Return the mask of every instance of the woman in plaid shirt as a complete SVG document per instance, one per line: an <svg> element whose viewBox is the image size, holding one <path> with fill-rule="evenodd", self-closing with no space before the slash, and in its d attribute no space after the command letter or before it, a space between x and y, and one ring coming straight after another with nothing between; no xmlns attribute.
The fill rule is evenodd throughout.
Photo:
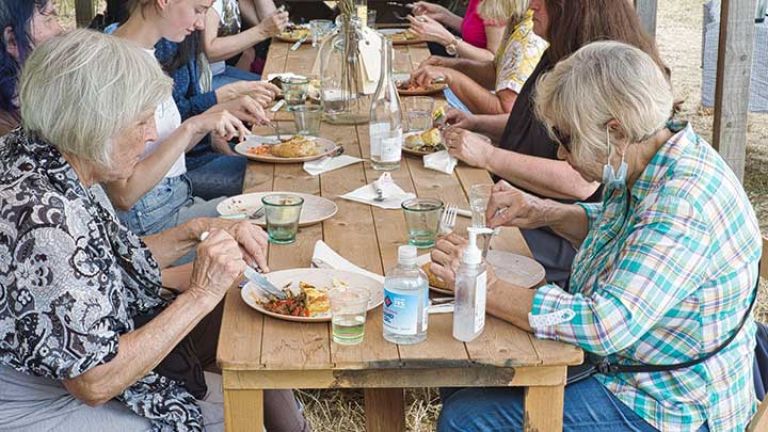
<svg viewBox="0 0 768 432"><path fill-rule="evenodd" d="M502 182L497 185L487 211L490 226L549 227L579 248L571 272L570 293L552 284L527 291L489 278L487 311L543 338L571 343L620 365L672 365L696 359L715 350L735 332L750 307L761 250L760 233L754 212L740 183L720 155L687 124L669 121L673 108L673 92L666 77L653 60L639 49L617 42L597 42L584 47L541 79L536 96L537 113L560 144L558 155L589 181L600 181L606 186L602 203L569 205L535 197ZM720 353L694 366L665 372L600 374L565 387L564 430L710 431L743 431L757 407L752 378L755 324L750 317L735 338ZM440 431L522 430L522 392L511 389L463 389L442 394L444 406L439 425ZM442 240L433 254L433 272L447 280L453 280L463 239L452 237Z"/></svg>

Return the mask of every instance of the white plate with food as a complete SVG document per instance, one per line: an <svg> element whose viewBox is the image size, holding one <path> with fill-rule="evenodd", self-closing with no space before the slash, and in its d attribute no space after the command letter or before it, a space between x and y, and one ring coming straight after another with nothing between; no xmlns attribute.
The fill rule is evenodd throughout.
<svg viewBox="0 0 768 432"><path fill-rule="evenodd" d="M303 43L311 43L311 32L310 28L308 24L289 24L282 32L278 33L275 37L279 40L286 42L296 42L303 39Z"/></svg>
<svg viewBox="0 0 768 432"><path fill-rule="evenodd" d="M297 135L280 137L274 136L263 136L251 135L243 142L235 145L235 151L240 154L256 161L281 164L292 163L301 163L318 159L335 154L341 148L334 142L324 138Z"/></svg>
<svg viewBox="0 0 768 432"><path fill-rule="evenodd" d="M439 151L446 150L445 146L442 141L442 137L438 128L432 128L423 132L412 132L404 135L403 152L414 155L422 156L434 153Z"/></svg>
<svg viewBox="0 0 768 432"><path fill-rule="evenodd" d="M278 300L274 298L268 298L260 289L250 282L241 289L241 296L245 303L260 312L273 317L290 321L305 322L326 322L331 320L330 304L327 291L334 288L347 286L368 289L370 293L368 308L369 312L384 302L383 284L369 277L357 273L332 269L293 269L270 273L263 275L275 286L290 292L289 298L285 300Z"/></svg>
<svg viewBox="0 0 768 432"><path fill-rule="evenodd" d="M299 222L299 227L307 226L319 223L332 217L337 213L338 209L336 204L330 200L319 196L301 193L289 192L260 192L234 196L221 201L217 206L218 213L223 217L249 219L249 215L256 213L261 209L263 205L261 199L265 196L275 194L287 194L296 195L304 199L302 207L302 211ZM252 222L262 226L266 225L264 212L259 212L258 217L249 220Z"/></svg>
<svg viewBox="0 0 768 432"><path fill-rule="evenodd" d="M443 82L436 82L427 87L420 86L410 80L397 82L397 87L399 95L404 96L425 96L437 94L443 91L448 86Z"/></svg>
<svg viewBox="0 0 768 432"><path fill-rule="evenodd" d="M495 250L489 250L485 262L492 266L497 278L523 288L533 288L545 280L545 271L542 265L531 258L505 251ZM447 288L445 282L435 276L429 269L431 261L430 254L420 256L417 260L417 263L428 276L431 290L441 294L454 295L453 291Z"/></svg>
<svg viewBox="0 0 768 432"><path fill-rule="evenodd" d="M424 43L425 41L421 39L415 34L408 29L394 28L388 29L380 29L376 31L391 39L394 45L404 45Z"/></svg>

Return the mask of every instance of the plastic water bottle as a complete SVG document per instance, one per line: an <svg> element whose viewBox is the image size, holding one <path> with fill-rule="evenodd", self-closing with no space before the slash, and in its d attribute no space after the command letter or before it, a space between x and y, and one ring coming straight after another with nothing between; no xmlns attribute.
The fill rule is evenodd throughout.
<svg viewBox="0 0 768 432"><path fill-rule="evenodd" d="M398 344L414 344L424 341L427 336L428 322L429 292L427 275L417 266L417 251L416 247L408 245L399 247L398 254L398 265L387 274L384 284L383 326L383 336L387 341Z"/></svg>
<svg viewBox="0 0 768 432"><path fill-rule="evenodd" d="M463 252L461 263L456 275L455 290L455 306L453 320L453 337L463 342L468 342L473 340L483 332L485 321L487 273L482 260L482 252L477 246L477 234L489 234L494 232L489 228L468 227L469 243Z"/></svg>

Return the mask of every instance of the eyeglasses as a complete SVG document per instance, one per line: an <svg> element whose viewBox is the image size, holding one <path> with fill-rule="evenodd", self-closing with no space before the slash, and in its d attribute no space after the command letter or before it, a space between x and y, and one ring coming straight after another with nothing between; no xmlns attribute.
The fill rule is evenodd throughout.
<svg viewBox="0 0 768 432"><path fill-rule="evenodd" d="M555 139L559 145L563 147L568 153L571 153L571 146L572 140L570 135L565 134L556 127L552 127L552 131L554 135Z"/></svg>

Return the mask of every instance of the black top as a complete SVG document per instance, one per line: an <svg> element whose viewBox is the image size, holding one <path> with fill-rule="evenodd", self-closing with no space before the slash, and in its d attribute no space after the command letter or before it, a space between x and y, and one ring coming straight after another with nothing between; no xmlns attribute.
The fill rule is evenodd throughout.
<svg viewBox="0 0 768 432"><path fill-rule="evenodd" d="M540 76L552 69L552 66L546 52L539 63L522 88L513 107L500 142L499 147L508 150L527 155L557 160L558 144L550 138L544 125L536 116L534 108L534 102L536 83Z"/></svg>
<svg viewBox="0 0 768 432"><path fill-rule="evenodd" d="M534 108L534 99L537 80L545 73L554 67L545 51L539 63L522 88L513 107L500 142L500 148L522 154L554 160L558 160L557 154L558 144L550 137L544 124L537 118ZM586 201L590 203L601 199L602 186ZM494 174L494 181L499 181L499 177ZM558 200L565 202L574 202L572 201Z"/></svg>

